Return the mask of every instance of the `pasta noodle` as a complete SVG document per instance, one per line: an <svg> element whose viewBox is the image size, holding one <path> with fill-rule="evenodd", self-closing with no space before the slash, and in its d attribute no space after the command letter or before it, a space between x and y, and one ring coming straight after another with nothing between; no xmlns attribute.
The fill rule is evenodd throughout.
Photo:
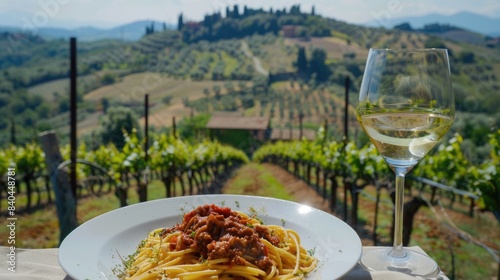
<svg viewBox="0 0 500 280"><path fill-rule="evenodd" d="M238 280L249 279L253 280L262 279L304 279L309 272L316 268L317 259L310 255L300 244L300 238L296 231L275 225L264 225L257 219L240 212L234 211L227 207L205 204L184 215L183 221L170 228L159 228L150 232L127 262L122 279L128 280L137 279L145 280L150 279L234 279Z"/></svg>

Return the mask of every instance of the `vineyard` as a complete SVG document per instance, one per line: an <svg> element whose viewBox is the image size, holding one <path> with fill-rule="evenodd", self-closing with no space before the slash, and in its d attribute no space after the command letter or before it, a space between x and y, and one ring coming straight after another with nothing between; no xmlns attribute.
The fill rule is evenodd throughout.
<svg viewBox="0 0 500 280"><path fill-rule="evenodd" d="M386 163L378 154L373 145L368 145L358 149L355 143L331 142L326 141L320 136L316 142L300 142L268 144L259 149L254 155L254 161L269 161L284 166L296 175L302 174L308 183L313 184L312 178L316 178L314 182L317 187L324 186L322 191L325 198L327 193L328 180L331 185L331 205L336 203L336 190L338 186L338 177L354 196L367 185L391 188L392 173ZM472 165L463 154L459 144L463 141L461 135L456 135L445 145L440 145L434 153L424 158L411 173L413 177L428 178L430 182L434 182L451 187L445 193L453 203L457 197L461 201L466 197L473 197L475 193L480 197L477 202L480 209L492 211L500 222L500 190L499 185L500 149L499 145L500 131L490 134L490 144L492 148L491 158L479 166ZM420 181L425 183L425 179Z"/></svg>
<svg viewBox="0 0 500 280"><path fill-rule="evenodd" d="M147 196L144 175L144 170L149 170L149 175L165 183L165 197L176 196L176 191L173 187L175 179L182 182L179 195L208 192L206 178L214 178L222 172L228 172L224 177L229 177L232 167L248 161L247 155L243 151L208 140L193 145L176 137L163 134L154 136L147 151L134 130L131 134L124 133L124 146L119 150L114 144L102 145L91 151L82 143L77 152L78 159L93 163L107 172L108 177L113 179L112 183L125 191L133 185L129 180L134 179L141 202L145 201ZM330 193L332 197L331 204L336 204L335 193L340 177L343 184L350 185L353 194L367 185L391 188L391 171L371 144L358 148L354 142L347 143L325 140L324 129L320 128L317 141L280 142L263 145L252 157L257 162L268 161L284 166L296 175L302 174L311 185L315 177L315 186L323 186L323 194ZM451 187L454 191L445 192L453 202L458 198L461 202L465 193L478 196L477 205L480 209L490 211L500 220L500 189L499 183L500 149L500 131L490 134L491 157L479 166L472 165L463 154L459 144L463 141L461 135L456 135L423 160L412 172L413 177L426 178L432 182ZM25 186L26 203L25 208L29 211L33 206L33 197L36 192L38 206L42 201L42 197L51 202L51 188L46 170L44 155L40 146L34 142L21 147L11 146L0 151L0 171L6 175L8 168L15 168ZM90 165L79 164L76 174L81 182L95 175ZM1 177L2 182L1 211L5 211L7 203L6 197L7 189L6 179ZM65 160L69 160L69 144L61 148L61 154ZM121 206L127 205L127 196L120 198ZM326 181L330 181L332 190L327 191ZM80 187L91 191L94 187L80 185ZM187 179L189 190L184 185L184 175Z"/></svg>
<svg viewBox="0 0 500 280"><path fill-rule="evenodd" d="M240 166L250 160L243 151L211 141L204 141L194 145L175 137L163 134L152 136L150 146L145 152L144 145L135 132L124 134L124 146L119 149L113 145L101 146L91 152L83 143L78 149L78 200L114 193L120 207L128 205L130 191L139 202L148 200L148 185L161 183L164 189L163 196L168 197L206 193L220 193L224 184ZM352 142L347 143L327 140L320 128L317 141L278 142L264 145L254 153L253 160L257 162L267 162L280 166L305 182L329 203L331 210L338 213L355 228L366 222L359 212L359 200L361 196L374 198L375 209L372 240L373 244L386 244L380 235L383 230L376 228L384 223L377 215L384 211L382 190L392 193L392 173L372 145L358 147ZM407 207L414 210L405 212L404 244L409 245L413 226L413 218L419 207L428 203L435 204L438 196L449 202L447 207L473 215L478 211L491 211L499 219L499 172L500 146L498 142L500 131L490 135L490 144L493 148L491 157L480 166L474 166L464 157L460 149L461 137L456 135L430 155L413 171L412 176L421 179L408 184L407 195L414 198L407 202ZM17 189L9 188L4 178L0 205L3 216L12 205L8 197L14 194L19 198L16 208L25 213L34 213L54 203L54 190L47 175L43 152L37 144L31 143L21 147L12 146L1 151L1 167L4 174L9 170L16 170L19 183ZM69 146L63 146L60 151L65 159L69 158ZM477 245L486 247L495 256L495 250L485 245L484 240ZM469 198L473 203L469 209ZM374 193L364 189L374 189ZM437 188L441 185L448 188Z"/></svg>
<svg viewBox="0 0 500 280"><path fill-rule="evenodd" d="M216 192L216 188L222 184L215 179L222 180L227 179L231 171L240 164L248 161L247 157L243 152L229 146L225 146L215 142L205 141L195 145L191 145L181 140L163 135L156 137L147 152L148 158L135 132L129 135L125 134L125 145L119 150L112 144L100 147L93 151L88 151L84 144L80 145L77 154L80 163L91 163L89 164L78 164L77 177L79 181L78 190L78 197L90 194L97 195L103 191L108 183L108 191L112 188L120 202L120 206L128 206L128 190L134 185L140 201L147 201L147 182L149 177L157 179L164 183L165 189L165 197L198 193ZM16 207L25 211L32 211L46 203L53 203L53 187L45 166L44 154L40 146L33 142L22 147L12 146L0 152L1 157L0 168L5 175L10 167L15 169L24 188L16 190L9 188L5 177L1 178L1 197L0 210L5 214L11 202L7 197L19 194L25 197L25 204ZM65 146L60 150L64 159L69 160L69 146ZM181 190L176 190L173 184L177 180L181 182ZM36 203L32 202L36 193ZM187 181L187 188L183 182Z"/></svg>

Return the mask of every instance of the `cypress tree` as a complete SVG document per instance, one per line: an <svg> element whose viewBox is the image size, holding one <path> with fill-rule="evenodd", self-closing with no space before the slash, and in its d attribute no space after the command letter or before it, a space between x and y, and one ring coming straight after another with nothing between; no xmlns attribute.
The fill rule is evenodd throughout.
<svg viewBox="0 0 500 280"><path fill-rule="evenodd" d="M235 18L239 18L240 14L239 13L239 7L236 3L233 7L233 17Z"/></svg>
<svg viewBox="0 0 500 280"><path fill-rule="evenodd" d="M298 70L298 72L303 72L307 71L307 60L304 47L299 47L297 59L296 65Z"/></svg>
<svg viewBox="0 0 500 280"><path fill-rule="evenodd" d="M180 31L182 28L184 24L183 18L183 14L181 13L178 18L178 30Z"/></svg>

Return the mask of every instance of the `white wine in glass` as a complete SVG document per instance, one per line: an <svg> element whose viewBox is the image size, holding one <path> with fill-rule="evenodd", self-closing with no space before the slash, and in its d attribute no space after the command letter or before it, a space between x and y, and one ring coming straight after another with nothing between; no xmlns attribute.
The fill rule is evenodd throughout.
<svg viewBox="0 0 500 280"><path fill-rule="evenodd" d="M427 256L403 247L402 241L403 225L404 182L407 173L442 139L453 123L455 111L447 49L416 49L410 50L370 49L363 78L356 112L359 122L376 148L396 175L394 243L391 249L380 248L363 255L360 263L368 269L378 271L397 271L416 276L431 277L439 274L439 267L433 259Z"/></svg>

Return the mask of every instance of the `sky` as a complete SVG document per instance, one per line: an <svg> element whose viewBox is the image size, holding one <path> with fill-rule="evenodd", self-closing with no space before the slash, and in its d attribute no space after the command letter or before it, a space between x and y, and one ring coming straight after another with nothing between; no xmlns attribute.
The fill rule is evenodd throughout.
<svg viewBox="0 0 500 280"><path fill-rule="evenodd" d="M300 3L301 10L310 12L313 5L317 14L351 23L364 23L376 20L390 20L407 16L416 16L434 13L449 15L464 11L472 12L500 19L500 0L0 0L0 26L11 26L24 28L43 27L55 27L72 28L90 26L101 28L109 28L139 20L155 20L168 23L175 24L180 13L184 14L184 19L193 20L201 20L205 14L210 14L216 11L220 11L224 13L227 6L239 5L241 12L244 5L250 8L278 9L289 8L293 5Z"/></svg>

